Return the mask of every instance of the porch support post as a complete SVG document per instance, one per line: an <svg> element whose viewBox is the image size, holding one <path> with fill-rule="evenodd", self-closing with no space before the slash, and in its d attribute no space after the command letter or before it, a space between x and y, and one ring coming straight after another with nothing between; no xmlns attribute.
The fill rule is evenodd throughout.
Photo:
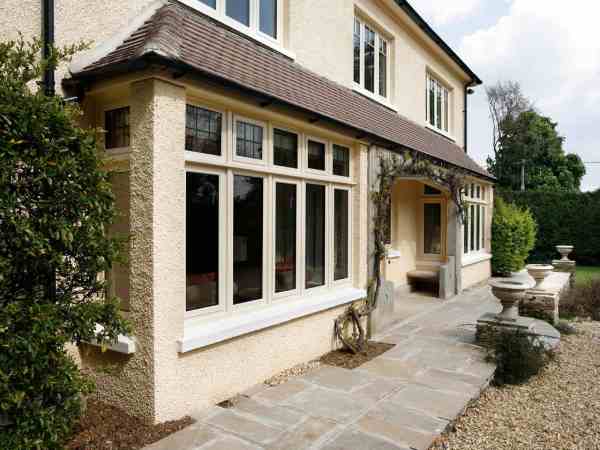
<svg viewBox="0 0 600 450"><path fill-rule="evenodd" d="M448 202L448 220L447 241L449 261L449 265L453 263L452 267L448 268L455 271L454 278L455 282L454 293L456 296L462 292L462 253L463 231L460 219L459 219L457 206L452 202Z"/></svg>

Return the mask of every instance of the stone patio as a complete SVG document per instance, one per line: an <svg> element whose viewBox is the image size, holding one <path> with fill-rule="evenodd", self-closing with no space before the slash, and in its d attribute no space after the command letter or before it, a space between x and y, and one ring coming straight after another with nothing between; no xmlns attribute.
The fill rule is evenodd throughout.
<svg viewBox="0 0 600 450"><path fill-rule="evenodd" d="M499 305L492 297L487 287L479 287L468 291L450 301L437 303L425 300L423 309L414 308L415 298L410 298L412 315L400 321L381 335L375 336L375 340L397 344L391 350L354 370L323 366L315 371L274 387L261 384L244 393L241 400L229 409L214 407L195 416L197 423L151 446L145 450L324 449L380 450L395 449L427 449L432 442L467 405L470 400L478 397L493 375L494 367L484 362L482 350L474 345L476 320L482 313L499 311Z"/></svg>

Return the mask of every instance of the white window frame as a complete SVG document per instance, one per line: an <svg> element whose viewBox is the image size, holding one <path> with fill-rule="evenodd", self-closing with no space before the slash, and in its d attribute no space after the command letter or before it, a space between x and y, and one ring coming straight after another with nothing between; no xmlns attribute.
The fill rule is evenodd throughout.
<svg viewBox="0 0 600 450"><path fill-rule="evenodd" d="M356 183L353 165L357 149L352 143L341 140L334 141L350 150L350 175L346 177L332 175L332 140L306 133L279 123L238 114L232 111L214 107L211 103L191 99L186 103L221 113L223 120L221 157L185 151L185 171L219 175L219 305L185 312L185 328L196 331L214 322L245 321L246 314L268 315L271 306L290 304L293 311L317 308L321 301L331 306L340 291L340 303L346 295L356 296L362 290L353 288L354 276L353 270L354 248L352 244L353 210L353 194ZM263 298L240 305L233 305L233 200L234 175L258 177L263 178ZM277 182L297 185L297 283L296 290L275 294L275 220L275 188ZM311 289L305 289L305 253L306 183L325 185L325 284ZM345 189L349 191L349 275L347 279L334 281L333 251L334 225L334 189ZM263 161L235 155L236 142L235 137L236 119L263 126L263 139L268 136L268 142L263 149ZM298 170L274 165L273 160L273 131L275 127L298 135ZM325 171L307 170L307 144L309 139L325 144ZM182 344L185 349L188 344Z"/></svg>
<svg viewBox="0 0 600 450"><path fill-rule="evenodd" d="M440 80L440 78L427 71L426 74L426 118L425 122L427 127L452 139L452 129L451 125L453 122L452 112L453 96L453 91L448 85L448 84ZM430 119L431 108L430 107L430 85L433 81L435 88L434 93L435 97L434 102L434 120L435 124L431 124ZM442 99L441 104L442 111L438 111L438 107L437 100L438 92L440 93ZM448 117L444 117L444 107L447 107L448 111ZM437 127L438 115L440 115L441 128Z"/></svg>
<svg viewBox="0 0 600 450"><path fill-rule="evenodd" d="M486 227L487 223L486 218L487 211L489 206L486 199L486 186L480 183L472 182L467 185L463 197L463 201L465 205L465 215L462 228L463 232L463 243L462 247L463 257L470 258L477 258L477 256L488 255L489 253L486 248ZM471 249L471 225L472 221L476 221L476 216L471 216L471 208L473 205L477 211L477 208L481 208L479 230L479 248ZM465 244L468 251L465 253ZM478 230L476 228L475 236Z"/></svg>
<svg viewBox="0 0 600 450"><path fill-rule="evenodd" d="M249 164L266 165L269 160L271 160L269 148L269 129L266 122L239 115L234 115L233 120L232 141L233 139L232 154L231 156L233 161L244 162ZM237 126L238 122L242 122L257 126L262 128L262 158L260 159L241 156L237 154Z"/></svg>
<svg viewBox="0 0 600 450"><path fill-rule="evenodd" d="M380 32L378 27L356 15L355 14L352 26L352 37L353 41L352 58L352 78L355 90L363 94L389 106L391 86L390 80L391 66L391 41ZM365 27L367 26L375 33L374 78L374 93L365 88ZM387 59L386 70L386 95L380 95L379 65L380 45L381 40L386 43L387 51L386 55ZM354 79L354 27L357 20L360 24L360 54L359 75L360 81L357 83Z"/></svg>
<svg viewBox="0 0 600 450"><path fill-rule="evenodd" d="M330 267L331 265L331 278L333 286L348 285L352 280L353 268L352 247L353 226L352 189L346 186L334 185L331 186L331 198L330 202L331 206L331 237L332 243ZM335 280L335 228L335 190L342 190L348 192L348 272L348 277L339 280Z"/></svg>
<svg viewBox="0 0 600 450"><path fill-rule="evenodd" d="M284 31L283 29L285 22L283 14L284 8L284 0L277 0L277 35L275 38L260 31L260 24L259 13L260 9L259 0L250 0L250 8L249 27L226 15L226 0L216 0L216 8L211 7L199 0L179 0L184 4L232 28L237 31L247 35L256 40L280 52L293 59L295 59L294 53L284 48Z"/></svg>

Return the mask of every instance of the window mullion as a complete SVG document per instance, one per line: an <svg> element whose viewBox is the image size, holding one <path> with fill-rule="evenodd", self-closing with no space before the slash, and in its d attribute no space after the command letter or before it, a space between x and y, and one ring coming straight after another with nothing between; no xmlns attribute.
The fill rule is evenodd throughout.
<svg viewBox="0 0 600 450"><path fill-rule="evenodd" d="M360 22L360 65L359 63L360 69L360 86L364 88L365 84L365 39L366 35L365 24L362 22Z"/></svg>

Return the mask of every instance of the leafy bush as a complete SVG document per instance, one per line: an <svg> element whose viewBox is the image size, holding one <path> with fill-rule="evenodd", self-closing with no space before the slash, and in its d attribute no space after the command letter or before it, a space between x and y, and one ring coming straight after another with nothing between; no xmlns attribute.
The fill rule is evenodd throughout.
<svg viewBox="0 0 600 450"><path fill-rule="evenodd" d="M511 384L522 384L538 373L553 359L554 353L544 347L543 343L536 338L519 331L490 331L486 336L487 351L486 360L495 363L497 367L495 372L494 383L498 385Z"/></svg>
<svg viewBox="0 0 600 450"><path fill-rule="evenodd" d="M508 275L512 272L518 271L522 269L529 254L535 244L536 239L537 225L529 210L519 208L513 204L507 203L498 197L495 203L494 216L492 226L492 269L495 274Z"/></svg>
<svg viewBox="0 0 600 450"><path fill-rule="evenodd" d="M498 195L508 202L512 202L522 207L530 210L539 227L536 243L528 261L545 263L559 257L555 245L574 245L575 249L570 258L575 260L581 265L600 265L600 190L592 193L570 192L545 192L527 191L523 192L505 191L498 191Z"/></svg>
<svg viewBox="0 0 600 450"><path fill-rule="evenodd" d="M50 61L38 62L41 46L38 41L28 44L21 39L16 42L0 43L0 237L0 377L0 446L1 450L60 449L80 413L81 395L89 392L91 386L65 351L65 344L92 339L97 323L105 327L99 342L114 339L118 334L128 332L128 325L119 317L117 299L104 299L105 283L97 275L109 270L119 254L120 242L106 236L107 225L114 221L116 213L108 175L102 170L93 131L81 129L76 124L80 113L77 107L66 105L60 97L48 96L39 88L35 93L29 88L42 73L45 65L53 66L76 51L75 47L54 52Z"/></svg>
<svg viewBox="0 0 600 450"><path fill-rule="evenodd" d="M595 278L590 280L586 283L576 284L561 301L560 307L561 311L561 315L565 316L590 317L594 320L600 321L600 279Z"/></svg>

